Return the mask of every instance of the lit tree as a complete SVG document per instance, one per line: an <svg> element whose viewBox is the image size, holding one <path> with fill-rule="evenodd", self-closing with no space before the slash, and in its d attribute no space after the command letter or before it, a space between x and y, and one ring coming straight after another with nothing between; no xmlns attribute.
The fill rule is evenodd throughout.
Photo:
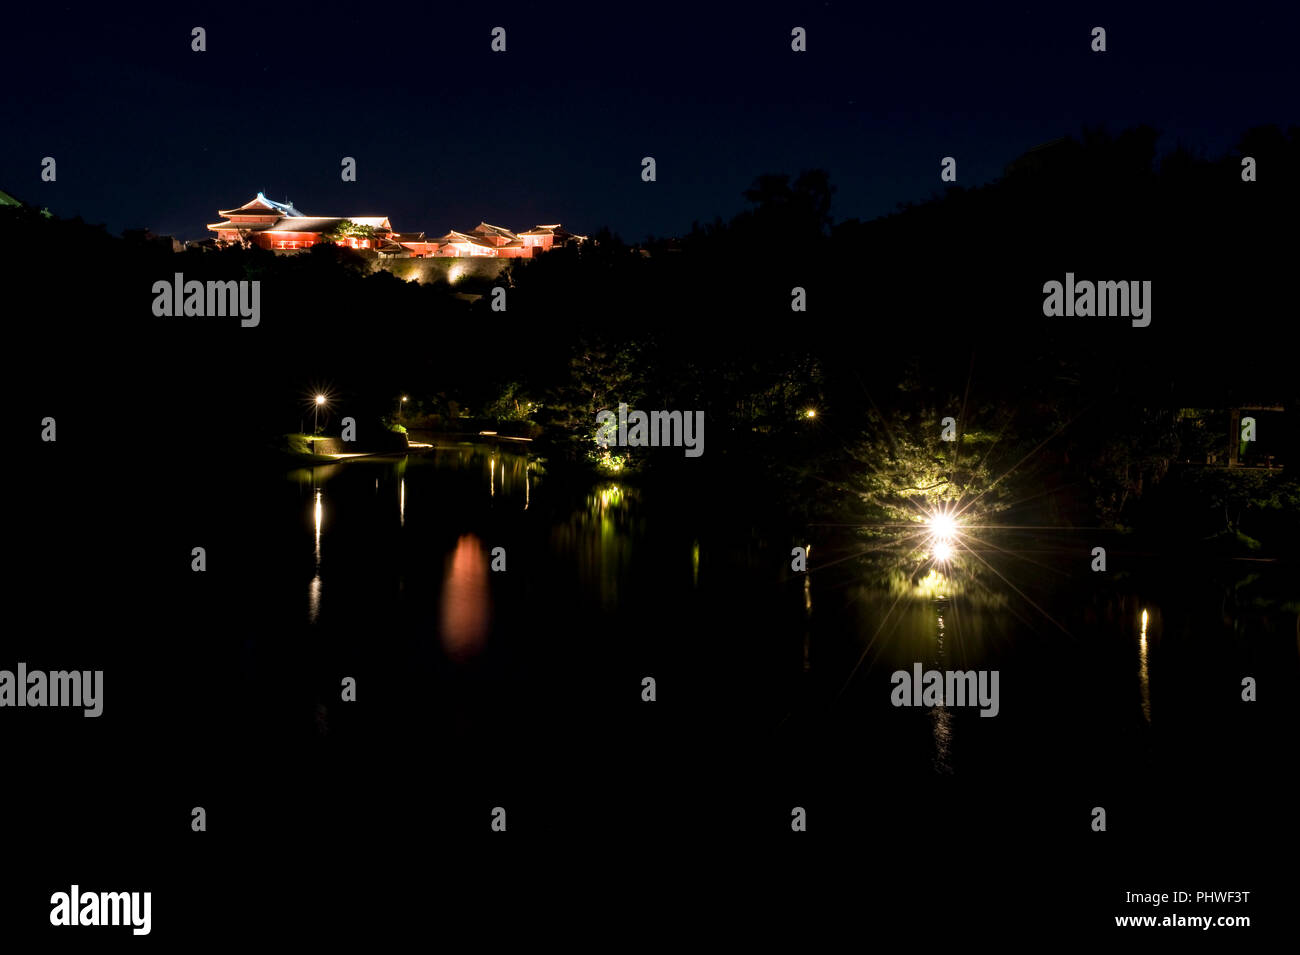
<svg viewBox="0 0 1300 955"><path fill-rule="evenodd" d="M503 387L498 397L489 404L485 410L486 417L499 421L529 421L539 409L538 405L525 393L522 385L518 382L510 382Z"/></svg>
<svg viewBox="0 0 1300 955"><path fill-rule="evenodd" d="M330 231L322 235L322 240L331 243L346 243L355 238L372 240L376 237L374 227L367 225L359 225L347 219L343 219Z"/></svg>
<svg viewBox="0 0 1300 955"><path fill-rule="evenodd" d="M595 415L602 410L617 412L618 403L623 402L634 408L644 396L643 383L645 377L638 345L632 341L616 345L600 339L583 339L570 359L568 380L556 390L547 402L551 424L567 434L568 440L579 454L594 459L600 457L596 439L598 427Z"/></svg>
<svg viewBox="0 0 1300 955"><path fill-rule="evenodd" d="M994 464L1010 468L1016 459L1007 460L1019 447L1005 431L966 430L957 434L954 441L942 440L941 411L930 407L911 412L893 411L887 416L873 407L869 413L863 437L848 450L854 466L848 482L849 489L864 503L871 519L888 523L918 521L926 513L947 507L963 508L969 505L983 516L1009 508L1011 474L997 481Z"/></svg>
<svg viewBox="0 0 1300 955"><path fill-rule="evenodd" d="M1250 512L1265 510L1300 510L1300 482L1280 469L1271 470L1217 467L1189 468L1189 483L1205 503L1207 508L1222 515L1224 533L1234 535L1251 549L1258 547L1258 543L1242 534L1240 529L1243 517Z"/></svg>

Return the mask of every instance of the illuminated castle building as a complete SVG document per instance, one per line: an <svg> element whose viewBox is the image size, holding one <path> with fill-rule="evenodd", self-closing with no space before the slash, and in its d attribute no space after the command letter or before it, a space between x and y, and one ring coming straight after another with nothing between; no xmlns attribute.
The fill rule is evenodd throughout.
<svg viewBox="0 0 1300 955"><path fill-rule="evenodd" d="M557 223L538 226L518 233L482 222L469 232L451 231L437 238L427 238L424 233L400 233L394 231L387 216L321 217L303 215L288 202L274 202L259 192L253 200L237 208L218 211L224 220L207 226L220 244L252 244L274 251L297 251L328 241L344 246L375 251L382 255L398 257L493 257L530 258L542 252L586 241L587 237L570 233Z"/></svg>

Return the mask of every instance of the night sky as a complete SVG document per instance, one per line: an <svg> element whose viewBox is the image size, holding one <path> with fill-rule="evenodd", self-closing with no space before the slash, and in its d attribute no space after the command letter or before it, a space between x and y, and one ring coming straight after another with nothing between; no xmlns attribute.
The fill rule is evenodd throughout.
<svg viewBox="0 0 1300 955"><path fill-rule="evenodd" d="M1163 132L1162 152L1181 142L1212 157L1228 151L1249 125L1300 121L1296 3L1202 6L1165 3L1159 12L1138 11L1129 3L979 5L826 3L673 4L650 2L583 5L563 3L431 4L168 4L157 8L28 4L6 11L0 188L60 215L187 238L204 238L219 209L242 204L260 190L311 215L389 215L396 229L440 234L486 221L516 228L557 221L582 234L608 226L629 240L687 232L694 222L732 216L746 205L740 193L761 173L827 168L837 188L834 219L873 218L938 192L940 157L957 157L959 185L978 186L1000 175L1005 164L1032 146L1103 122L1111 132L1145 121ZM790 52L790 30L808 28L808 53ZM207 28L207 53L190 51L192 26ZM1090 30L1106 27L1108 52L1090 52ZM641 157L657 159L658 182L640 181ZM357 158L358 182L339 180L343 156ZM57 159L58 182L39 180L43 156ZM494 26L507 29L508 52L489 50Z"/></svg>

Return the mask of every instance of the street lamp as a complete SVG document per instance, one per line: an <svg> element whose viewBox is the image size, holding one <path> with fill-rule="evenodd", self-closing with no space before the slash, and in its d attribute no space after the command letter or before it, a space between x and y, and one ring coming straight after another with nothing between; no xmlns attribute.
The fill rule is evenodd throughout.
<svg viewBox="0 0 1300 955"><path fill-rule="evenodd" d="M318 412L321 406L325 404L326 400L326 396L322 394L317 394L315 398L314 411L314 416L313 439L315 438L318 427Z"/></svg>
<svg viewBox="0 0 1300 955"><path fill-rule="evenodd" d="M406 403L408 400L407 396L401 396L397 409L397 415L400 422L402 408L402 404Z"/></svg>

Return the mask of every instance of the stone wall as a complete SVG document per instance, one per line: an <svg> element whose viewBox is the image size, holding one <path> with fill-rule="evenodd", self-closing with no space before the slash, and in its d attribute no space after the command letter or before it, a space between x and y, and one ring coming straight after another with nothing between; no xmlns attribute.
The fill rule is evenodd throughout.
<svg viewBox="0 0 1300 955"><path fill-rule="evenodd" d="M376 264L376 269L388 271L406 282L417 277L422 284L450 282L454 286L469 279L472 284L492 281L498 278L502 270L512 262L521 260L491 257L474 257L462 258L430 257L426 258L385 258Z"/></svg>

